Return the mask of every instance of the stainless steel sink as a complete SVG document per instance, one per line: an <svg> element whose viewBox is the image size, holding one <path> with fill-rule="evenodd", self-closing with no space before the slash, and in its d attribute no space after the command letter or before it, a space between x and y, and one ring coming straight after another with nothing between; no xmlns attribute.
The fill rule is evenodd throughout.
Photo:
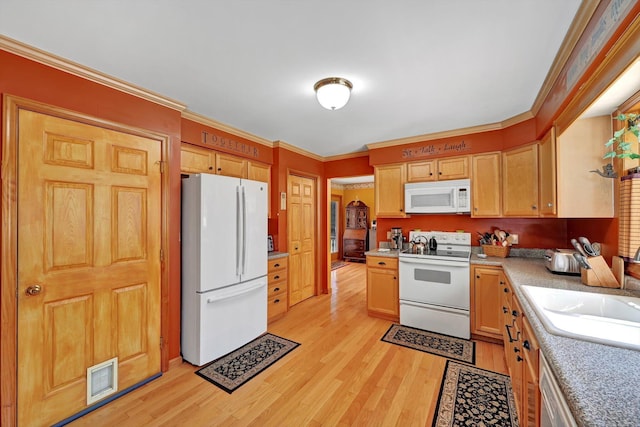
<svg viewBox="0 0 640 427"><path fill-rule="evenodd" d="M618 295L614 295L530 286L524 286L520 287L546 329L553 334L625 348L636 350L640 350L640 298Z"/></svg>

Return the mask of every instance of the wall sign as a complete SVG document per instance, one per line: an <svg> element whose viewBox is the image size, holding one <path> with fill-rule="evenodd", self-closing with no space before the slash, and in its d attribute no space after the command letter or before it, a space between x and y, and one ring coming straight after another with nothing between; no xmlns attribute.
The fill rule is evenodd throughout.
<svg viewBox="0 0 640 427"><path fill-rule="evenodd" d="M259 150L256 146L222 136L216 135L206 131L201 132L202 137L201 142L206 145L211 145L223 149L228 150L257 158L259 158L260 154Z"/></svg>
<svg viewBox="0 0 640 427"><path fill-rule="evenodd" d="M438 156L450 154L461 153L471 150L471 144L463 140L459 142L449 142L425 145L418 147L406 148L402 149L402 159L413 159L434 156Z"/></svg>

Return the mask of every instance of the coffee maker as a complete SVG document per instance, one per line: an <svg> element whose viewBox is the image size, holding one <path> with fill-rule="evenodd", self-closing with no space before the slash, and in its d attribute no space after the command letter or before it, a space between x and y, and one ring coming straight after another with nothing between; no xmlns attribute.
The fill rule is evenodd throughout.
<svg viewBox="0 0 640 427"><path fill-rule="evenodd" d="M390 248L393 249L402 249L403 240L402 229L403 228L398 227L394 227L391 229L390 236Z"/></svg>

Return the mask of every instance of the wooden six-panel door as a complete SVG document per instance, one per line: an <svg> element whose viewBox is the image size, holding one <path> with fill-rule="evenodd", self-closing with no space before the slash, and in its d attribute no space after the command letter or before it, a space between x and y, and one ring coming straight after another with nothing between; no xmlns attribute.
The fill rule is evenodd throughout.
<svg viewBox="0 0 640 427"><path fill-rule="evenodd" d="M18 252L17 264L18 322L18 424L24 426L49 425L87 408L87 368L112 358L118 357L118 392L160 372L160 348L161 146L160 141L20 109L18 137Z"/></svg>
<svg viewBox="0 0 640 427"><path fill-rule="evenodd" d="M315 183L313 179L292 175L288 175L288 225L289 279L289 305L293 305L315 295L315 232L316 228L315 219L316 214Z"/></svg>

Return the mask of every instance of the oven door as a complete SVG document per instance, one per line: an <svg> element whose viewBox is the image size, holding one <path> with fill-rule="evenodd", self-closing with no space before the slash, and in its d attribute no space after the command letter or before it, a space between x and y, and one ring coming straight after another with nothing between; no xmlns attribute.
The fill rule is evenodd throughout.
<svg viewBox="0 0 640 427"><path fill-rule="evenodd" d="M441 260L435 260L427 258L410 258L399 256L399 294L400 300L429 304L466 310L470 308L470 267L468 262Z"/></svg>

